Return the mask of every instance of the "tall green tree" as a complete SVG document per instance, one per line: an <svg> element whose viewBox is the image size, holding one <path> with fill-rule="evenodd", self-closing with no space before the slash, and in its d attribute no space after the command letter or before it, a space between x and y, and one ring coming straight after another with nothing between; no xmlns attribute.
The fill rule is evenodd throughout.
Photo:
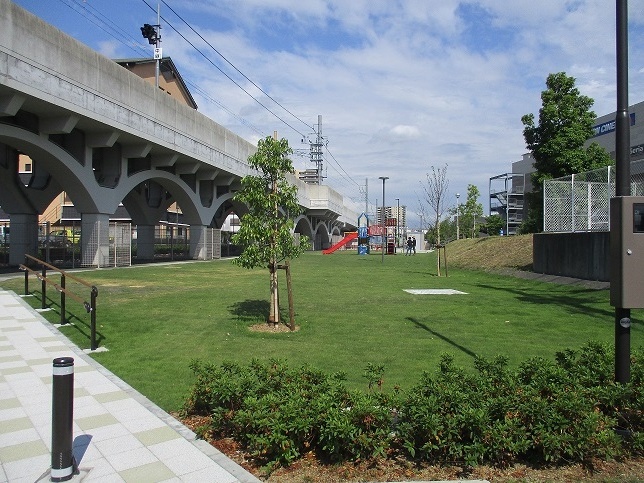
<svg viewBox="0 0 644 483"><path fill-rule="evenodd" d="M548 75L546 82L547 89L541 92L542 107L539 111L538 125L535 125L535 114L526 114L521 119L524 126L523 134L527 147L533 155L535 171L531 176L533 187L532 193L526 195L529 210L527 218L522 227L522 232L540 232L543 226L543 182L547 179L551 179L595 169L612 164L611 156L594 142L587 149L583 147L586 141L593 136L592 128L596 118L595 113L590 109L594 103L592 98L582 95L575 86L575 78L568 76L563 72Z"/></svg>
<svg viewBox="0 0 644 483"><path fill-rule="evenodd" d="M294 219L301 211L297 197L297 187L288 182L286 175L295 173L289 155L293 153L286 139L277 140L271 137L259 140L257 151L248 158L248 163L258 173L245 176L242 180L242 189L235 195L235 199L246 204L249 210L241 219L240 229L233 237L233 243L243 246L243 252L234 262L245 268L268 267L270 278L270 310L268 324L278 324L280 320L279 313L278 282L278 266L282 261L297 257L308 247L308 241L302 238L297 243L293 235Z"/></svg>
<svg viewBox="0 0 644 483"><path fill-rule="evenodd" d="M483 205L477 201L480 196L480 193L476 185L469 184L467 188L467 195L465 203L459 206L459 229L461 233L472 238L476 237L478 233L477 227L477 223L483 214Z"/></svg>

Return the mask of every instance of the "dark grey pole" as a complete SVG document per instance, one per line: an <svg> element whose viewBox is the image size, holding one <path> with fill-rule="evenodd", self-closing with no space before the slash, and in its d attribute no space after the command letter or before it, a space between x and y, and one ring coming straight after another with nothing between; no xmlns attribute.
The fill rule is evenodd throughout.
<svg viewBox="0 0 644 483"><path fill-rule="evenodd" d="M387 246L386 230L385 211L385 181L390 178L382 176L378 178L382 180L383 197L382 202L382 214L381 212L382 220L382 236L381 240L382 240L381 246L382 256L381 263L384 263L384 254L388 247Z"/></svg>
<svg viewBox="0 0 644 483"><path fill-rule="evenodd" d="M73 440L73 401L74 379L74 359L70 356L53 359L52 417L52 442L51 481L57 482L66 481L72 478L75 470L72 450Z"/></svg>
<svg viewBox="0 0 644 483"><path fill-rule="evenodd" d="M628 108L628 25L627 0L616 0L616 37L617 95L616 128L615 140L616 158L616 196L630 196L630 128ZM615 307L615 381L621 383L628 383L630 379L630 308ZM611 230L622 230L619 226L611 226ZM624 252L623 240L621 245L619 252ZM622 214L622 221L628 218ZM624 283L619 280L610 283ZM618 238L622 241L623 237Z"/></svg>

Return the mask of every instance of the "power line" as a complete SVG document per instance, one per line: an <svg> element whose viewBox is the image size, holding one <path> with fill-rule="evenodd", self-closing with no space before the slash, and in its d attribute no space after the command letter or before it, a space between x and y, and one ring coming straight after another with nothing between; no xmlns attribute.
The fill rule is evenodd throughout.
<svg viewBox="0 0 644 483"><path fill-rule="evenodd" d="M305 135L279 116L251 94L242 86L229 75L225 72L197 47L178 30L165 18L162 15L161 17L166 24L182 38L205 59L245 93L267 111L284 124L303 137ZM146 0L142 0L151 10L156 11L152 6L150 6Z"/></svg>
<svg viewBox="0 0 644 483"><path fill-rule="evenodd" d="M127 35L128 34L92 6L85 3L79 4L76 3L72 0L60 0L60 2L78 14L116 40L123 44L130 49L139 53L144 52L144 49L139 46L136 42L132 43L128 42L133 39ZM89 10L88 6L97 12L97 14Z"/></svg>
<svg viewBox="0 0 644 483"><path fill-rule="evenodd" d="M137 41L118 25L90 4L84 3L77 3L72 0L60 0L63 4L112 37L130 49L145 56L147 52ZM180 16L175 10L162 0L165 5L187 26L227 63L261 92L285 111L303 124L315 130L315 128L309 125L268 94L235 66ZM171 24L168 20L162 17L164 21L194 49L212 65L216 68L250 97L280 121L302 136L307 137L272 111L227 74ZM185 82L206 99L218 106L234 118L260 135L265 136L262 131L247 120L239 116L212 97L196 84L189 81ZM352 183L359 188L361 187L345 170L325 145L328 154L342 172L338 171L331 163L327 163L342 179ZM152 11L157 12L146 0L142 0Z"/></svg>
<svg viewBox="0 0 644 483"><path fill-rule="evenodd" d="M313 128L311 126L297 116L266 92L258 85L243 73L197 31L184 19L164 0L161 0L163 4L169 8L179 19L214 51L228 64L237 72L241 75L266 96L285 111L293 117L309 128Z"/></svg>
<svg viewBox="0 0 644 483"><path fill-rule="evenodd" d="M267 135L257 127L252 124L247 120L241 117L229 109L221 103L215 99L211 97L208 93L196 84L190 81L186 80L186 84L190 85L191 89L201 94L205 98L218 106L241 123L255 131L258 134L264 138Z"/></svg>
<svg viewBox="0 0 644 483"><path fill-rule="evenodd" d="M327 152L335 162L338 166L344 173L350 181L354 183L356 186L360 187L360 185L354 180L351 177L344 169L336 159L333 155L328 148L328 146L325 146Z"/></svg>

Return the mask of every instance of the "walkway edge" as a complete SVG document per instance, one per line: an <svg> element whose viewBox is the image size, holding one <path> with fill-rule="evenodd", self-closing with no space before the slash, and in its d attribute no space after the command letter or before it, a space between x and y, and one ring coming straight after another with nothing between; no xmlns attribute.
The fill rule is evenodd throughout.
<svg viewBox="0 0 644 483"><path fill-rule="evenodd" d="M175 418L139 392L80 349L64 334L55 327L18 295L14 291L0 289L4 292L11 295L36 318L56 337L70 349L78 359L81 359L125 392L132 398L174 430L223 469L236 478L241 483L257 483L262 482L249 472L204 440L198 439L195 433Z"/></svg>

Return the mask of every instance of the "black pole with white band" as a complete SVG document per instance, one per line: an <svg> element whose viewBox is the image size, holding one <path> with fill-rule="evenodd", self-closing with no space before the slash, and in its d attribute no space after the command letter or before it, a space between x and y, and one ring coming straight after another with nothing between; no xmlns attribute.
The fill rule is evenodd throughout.
<svg viewBox="0 0 644 483"><path fill-rule="evenodd" d="M58 482L70 480L73 476L75 471L75 464L73 456L73 402L74 380L74 359L70 357L61 357L53 360L52 416L52 452L51 481Z"/></svg>

